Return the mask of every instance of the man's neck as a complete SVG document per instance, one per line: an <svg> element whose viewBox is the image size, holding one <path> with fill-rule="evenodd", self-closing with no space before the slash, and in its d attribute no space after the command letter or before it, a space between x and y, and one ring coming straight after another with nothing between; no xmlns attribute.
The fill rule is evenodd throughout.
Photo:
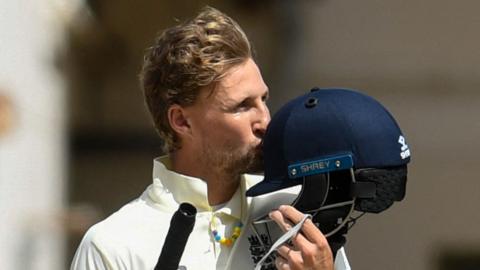
<svg viewBox="0 0 480 270"><path fill-rule="evenodd" d="M216 174L218 175L213 175L209 178L205 178L207 182L208 192L208 196L209 204L213 206L221 204L228 202L232 198L239 186L241 177L237 175L237 176L226 175Z"/></svg>
<svg viewBox="0 0 480 270"><path fill-rule="evenodd" d="M201 179L207 183L208 201L210 206L226 203L231 199L240 185L241 175L232 175L226 172L223 172L217 168L210 168L191 159L191 156L185 155L178 153L174 153L170 155L172 170L179 173Z"/></svg>

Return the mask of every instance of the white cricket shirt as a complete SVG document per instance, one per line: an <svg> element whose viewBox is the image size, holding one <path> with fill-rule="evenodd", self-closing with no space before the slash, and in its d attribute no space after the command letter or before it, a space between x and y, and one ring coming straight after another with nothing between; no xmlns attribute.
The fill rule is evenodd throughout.
<svg viewBox="0 0 480 270"><path fill-rule="evenodd" d="M206 183L200 179L179 174L167 169L169 165L168 156L154 159L153 182L139 198L127 204L107 218L90 228L85 235L76 253L71 266L71 270L153 270L159 257L170 223L173 214L182 202L189 202L197 208L197 214L194 228L189 238L180 262L183 269L192 270L216 269L245 270L254 268L252 249L256 247L255 235L249 225L252 219L268 213L280 204L290 204L295 196L283 192L251 198L244 195L247 188L262 180L263 176L244 175L239 188L230 201L218 208L212 208L208 203ZM222 235L230 236L235 224L241 219L244 225L240 236L231 247L221 245L213 239L211 232L212 215L216 224L215 229ZM335 263L335 270L350 270L343 248L337 252Z"/></svg>

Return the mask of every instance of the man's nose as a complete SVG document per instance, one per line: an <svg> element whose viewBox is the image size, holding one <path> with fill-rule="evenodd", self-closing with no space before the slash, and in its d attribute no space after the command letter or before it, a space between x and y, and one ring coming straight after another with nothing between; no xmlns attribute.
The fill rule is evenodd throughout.
<svg viewBox="0 0 480 270"><path fill-rule="evenodd" d="M266 104L262 102L262 105L258 108L255 121L253 125L253 133L258 137L263 138L270 120L271 119L269 110Z"/></svg>

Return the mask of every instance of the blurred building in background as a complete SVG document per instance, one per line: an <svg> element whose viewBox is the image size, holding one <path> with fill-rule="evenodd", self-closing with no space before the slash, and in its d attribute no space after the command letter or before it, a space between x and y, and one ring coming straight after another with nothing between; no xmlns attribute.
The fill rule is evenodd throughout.
<svg viewBox="0 0 480 270"><path fill-rule="evenodd" d="M271 92L270 107L273 113L285 102L315 86L359 89L377 98L394 114L406 136L412 153L406 199L380 215L365 215L349 232L346 249L353 269L467 270L480 268L480 233L476 226L480 221L476 206L480 204L480 182L477 174L480 131L480 54L476 52L480 46L478 10L480 2L470 0L458 2L429 0L413 3L394 1L273 0L253 1L249 0L207 1L194 0L164 1L91 0L85 1L19 1L0 1L0 197L0 264L2 269L66 269L85 231L93 223L107 216L129 201L139 196L151 181L152 159L161 154L161 144L147 113L138 81L144 51L162 29L192 16L206 4L219 8L237 20L251 38L257 53L257 61Z"/></svg>
<svg viewBox="0 0 480 270"><path fill-rule="evenodd" d="M68 5L62 1L41 1L20 0L16 1L0 1L0 269L64 269L67 245L65 228L68 203L67 185L68 156L66 149L66 122L67 116L65 80L55 66L56 57L66 38L65 26L74 15L77 1L69 1Z"/></svg>

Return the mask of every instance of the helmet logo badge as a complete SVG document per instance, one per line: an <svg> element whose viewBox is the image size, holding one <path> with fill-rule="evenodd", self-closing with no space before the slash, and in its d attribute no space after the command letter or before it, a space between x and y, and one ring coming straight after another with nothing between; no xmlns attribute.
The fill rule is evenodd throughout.
<svg viewBox="0 0 480 270"><path fill-rule="evenodd" d="M401 151L400 155L402 159L406 159L406 158L410 157L410 151L408 145L406 143L405 138L401 135L400 134L398 141L399 144L401 144Z"/></svg>

